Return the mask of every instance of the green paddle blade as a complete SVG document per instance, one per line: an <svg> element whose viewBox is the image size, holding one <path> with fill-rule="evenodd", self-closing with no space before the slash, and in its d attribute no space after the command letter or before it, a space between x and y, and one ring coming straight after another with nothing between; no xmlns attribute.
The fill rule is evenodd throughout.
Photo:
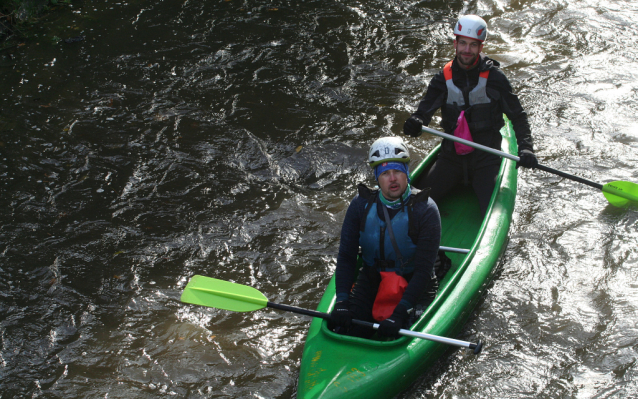
<svg viewBox="0 0 638 399"><path fill-rule="evenodd" d="M261 292L252 287L199 275L194 275L185 288L181 296L181 301L187 303L209 307L239 312L246 312L261 309L267 306L268 300Z"/></svg>
<svg viewBox="0 0 638 399"><path fill-rule="evenodd" d="M603 185L602 191L609 203L615 206L620 207L626 206L631 201L638 203L638 184L624 181L615 181Z"/></svg>

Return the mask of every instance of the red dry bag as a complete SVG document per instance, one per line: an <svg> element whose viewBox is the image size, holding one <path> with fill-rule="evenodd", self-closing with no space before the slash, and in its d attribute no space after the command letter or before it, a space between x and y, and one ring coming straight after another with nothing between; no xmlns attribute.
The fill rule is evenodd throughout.
<svg viewBox="0 0 638 399"><path fill-rule="evenodd" d="M382 321L390 317L402 298L404 292L408 285L407 279L393 272L380 272L381 280L372 310L373 318L377 321Z"/></svg>

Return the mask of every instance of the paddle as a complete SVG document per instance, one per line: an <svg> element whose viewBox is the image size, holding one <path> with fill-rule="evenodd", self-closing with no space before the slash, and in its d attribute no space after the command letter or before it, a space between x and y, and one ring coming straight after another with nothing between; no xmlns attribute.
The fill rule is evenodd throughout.
<svg viewBox="0 0 638 399"><path fill-rule="evenodd" d="M194 275L185 288L181 296L181 301L187 303L209 307L239 312L245 312L257 310L267 307L330 320L330 315L326 313L270 302L261 292L252 287L199 275ZM482 344L480 340L475 344L459 340L402 329L398 332L405 336L424 339L445 344L468 348L473 350L475 354L481 353ZM375 329L379 329L379 324L353 319L353 323Z"/></svg>
<svg viewBox="0 0 638 399"><path fill-rule="evenodd" d="M536 168L568 179L585 184L591 187L601 190L603 194L610 204L619 207L625 206L631 201L638 202L638 184L624 181L614 181L603 185L557 170L538 164ZM437 130L426 127L422 127L423 131L436 135L443 138L458 142L483 151L519 162L520 158L516 156L451 135Z"/></svg>

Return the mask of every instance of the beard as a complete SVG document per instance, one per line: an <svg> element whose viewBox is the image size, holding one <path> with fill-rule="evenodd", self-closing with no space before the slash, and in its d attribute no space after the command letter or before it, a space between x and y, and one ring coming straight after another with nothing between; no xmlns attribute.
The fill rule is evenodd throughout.
<svg viewBox="0 0 638 399"><path fill-rule="evenodd" d="M460 53L457 53L457 59L458 63L466 68L473 66L476 62L478 58L479 54L464 55Z"/></svg>

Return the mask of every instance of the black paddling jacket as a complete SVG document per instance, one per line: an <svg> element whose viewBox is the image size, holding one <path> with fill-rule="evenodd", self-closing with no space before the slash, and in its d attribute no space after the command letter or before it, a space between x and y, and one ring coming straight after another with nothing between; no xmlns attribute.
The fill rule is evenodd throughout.
<svg viewBox="0 0 638 399"><path fill-rule="evenodd" d="M500 150L501 144L500 129L505 125L502 117L504 113L512 122L518 145L519 151L525 149L533 150L533 142L527 115L523 109L507 78L499 68L500 64L481 53L478 66L468 71L460 67L455 58L451 65L452 77L452 82L463 93L464 105L448 104L448 92L444 70L433 77L421 102L415 114L423 120L425 125L429 124L434 113L440 108L442 117L441 126L446 133L453 134L461 111L464 110L473 139L476 143ZM479 82L479 76L487 76L485 91L490 102L486 104L471 105L470 94ZM475 151L476 160L489 163L500 163L500 157L481 151ZM457 157L453 142L449 140L443 140L442 147L443 156L450 157Z"/></svg>

